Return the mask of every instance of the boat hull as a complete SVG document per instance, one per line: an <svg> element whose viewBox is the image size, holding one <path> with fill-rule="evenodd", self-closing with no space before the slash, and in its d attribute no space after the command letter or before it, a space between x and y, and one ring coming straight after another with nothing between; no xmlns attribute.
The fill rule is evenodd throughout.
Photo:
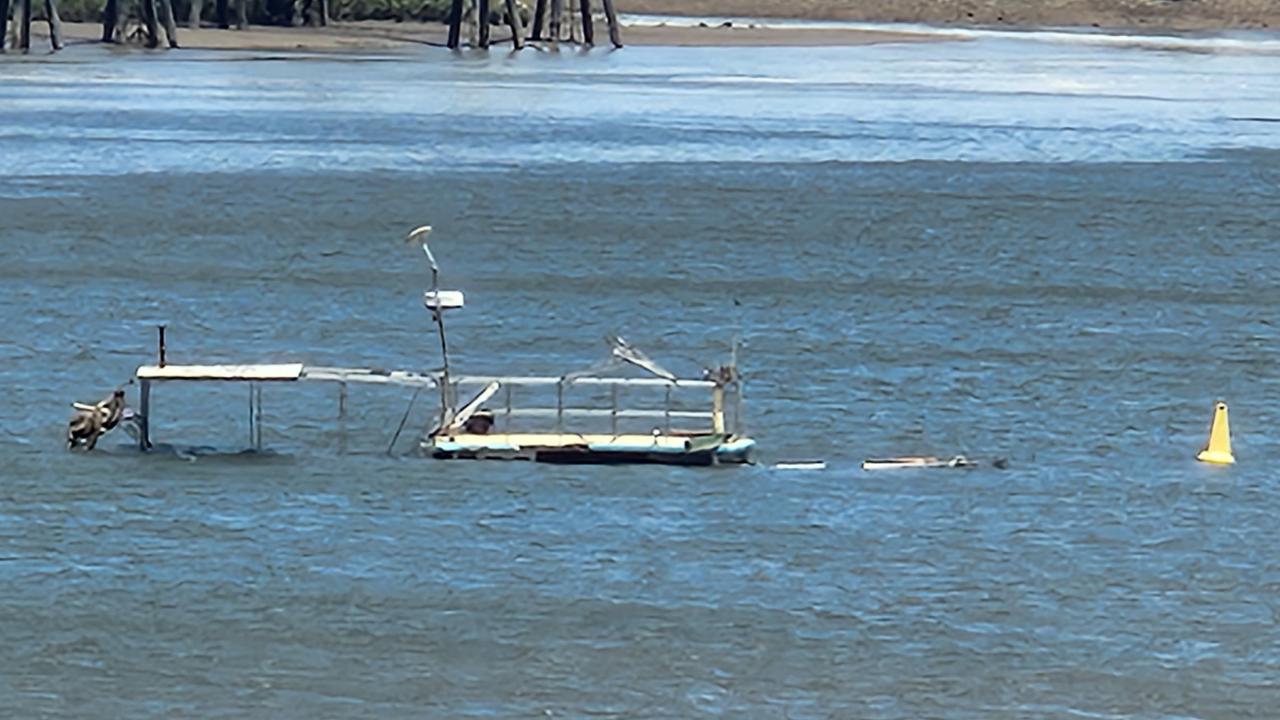
<svg viewBox="0 0 1280 720"><path fill-rule="evenodd" d="M473 435L429 438L424 444L424 449L437 459L504 460L521 460L557 464L658 464L684 466L699 466L749 464L753 461L754 439L718 435L685 437L677 436L601 436L558 434L527 434L523 435Z"/></svg>

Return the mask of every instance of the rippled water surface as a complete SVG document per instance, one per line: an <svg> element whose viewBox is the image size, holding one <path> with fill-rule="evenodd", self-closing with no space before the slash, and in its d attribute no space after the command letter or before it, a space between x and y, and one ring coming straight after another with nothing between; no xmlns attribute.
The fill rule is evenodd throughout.
<svg viewBox="0 0 1280 720"><path fill-rule="evenodd" d="M966 42L815 49L628 49L620 53L451 56L438 52L342 58L190 54L114 57L93 48L0 64L0 380L7 391L0 447L0 699L14 717L467 717L1268 718L1280 704L1280 566L1276 366L1280 152L1274 41L1194 53L983 37ZM578 468L433 462L387 446L410 397L404 391L353 389L347 435L339 436L332 387L266 388L266 455L246 455L244 389L159 388L156 439L228 451L208 456L136 455L111 435L91 457L61 451L69 401L96 399L153 357L153 323L169 322L170 361L283 361L422 369L436 366L435 339L418 302L425 268L400 237L429 221L447 285L468 291L468 308L450 319L458 364L473 372L563 373L596 362L615 331L683 374L728 357L734 333L744 337L750 423L764 463L746 469ZM863 473L862 457L909 453L1010 458L1007 471ZM1239 465L1226 470L1194 463L1215 397L1230 400ZM824 457L825 472L777 472L775 461ZM410 427L426 424L431 402L419 400Z"/></svg>

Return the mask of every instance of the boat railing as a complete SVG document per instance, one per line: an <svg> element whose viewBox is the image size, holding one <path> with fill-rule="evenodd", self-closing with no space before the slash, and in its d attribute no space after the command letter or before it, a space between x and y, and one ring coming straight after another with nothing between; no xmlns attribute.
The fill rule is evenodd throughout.
<svg viewBox="0 0 1280 720"><path fill-rule="evenodd" d="M642 431L714 432L717 427L724 428L724 408L716 406L716 390L721 387L714 381L698 379L634 378L611 377L496 376L457 376L451 380L457 389L497 386L484 410L508 430L519 420L530 420L553 421L555 432L565 432L573 420L609 421L609 431L617 435L625 422L661 420L660 427L648 426ZM710 402L702 400L698 409L691 407L689 391L710 392ZM630 406L624 405L623 390L635 390L651 396L645 402L633 397L625 398ZM694 425L696 429L677 429L676 423ZM588 399L579 397L584 391L592 397ZM653 391L662 391L660 397L652 397ZM534 391L525 394L516 390Z"/></svg>

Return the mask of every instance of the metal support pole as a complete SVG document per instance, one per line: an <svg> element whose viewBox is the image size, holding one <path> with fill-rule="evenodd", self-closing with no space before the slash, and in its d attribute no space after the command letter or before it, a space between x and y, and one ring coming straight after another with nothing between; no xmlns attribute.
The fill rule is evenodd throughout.
<svg viewBox="0 0 1280 720"><path fill-rule="evenodd" d="M256 412L255 427L256 431L255 444L255 450L262 451L262 389L261 385L255 386L256 392Z"/></svg>
<svg viewBox="0 0 1280 720"><path fill-rule="evenodd" d="M557 401L556 432L564 432L564 382L563 379L557 384Z"/></svg>
<svg viewBox="0 0 1280 720"><path fill-rule="evenodd" d="M339 383L338 413L339 437L338 450L339 454L345 454L347 447L347 425L346 421L347 413L348 388L346 383Z"/></svg>
<svg viewBox="0 0 1280 720"><path fill-rule="evenodd" d="M256 431L255 430L255 409L254 404L255 386L252 382L249 386L248 420L249 438L249 445L251 448L255 446Z"/></svg>
<svg viewBox="0 0 1280 720"><path fill-rule="evenodd" d="M505 394L506 412L505 427L509 432L512 424L513 406L513 385L507 385Z"/></svg>
<svg viewBox="0 0 1280 720"><path fill-rule="evenodd" d="M141 380L139 388L139 411L140 415L139 442L139 450L143 452L148 451L151 447L149 432L150 424L150 380Z"/></svg>
<svg viewBox="0 0 1280 720"><path fill-rule="evenodd" d="M617 437L618 431L618 398L619 394L618 385L614 384L611 389L611 430L613 435Z"/></svg>
<svg viewBox="0 0 1280 720"><path fill-rule="evenodd" d="M665 394L664 410L665 412L665 429L668 434L671 430L672 394L672 390L671 386L667 386Z"/></svg>
<svg viewBox="0 0 1280 720"><path fill-rule="evenodd" d="M162 368L166 366L166 324L157 324L158 334L158 366Z"/></svg>

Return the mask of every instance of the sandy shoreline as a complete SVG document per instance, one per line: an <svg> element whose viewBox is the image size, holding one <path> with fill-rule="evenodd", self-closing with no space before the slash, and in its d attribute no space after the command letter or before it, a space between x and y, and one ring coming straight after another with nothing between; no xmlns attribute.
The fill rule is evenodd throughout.
<svg viewBox="0 0 1280 720"><path fill-rule="evenodd" d="M1280 28L1280 3L1256 0L989 0L748 0L617 0L620 11L633 15L664 15L697 18L725 17L771 19L859 21L869 23L907 23L954 27L977 26L1021 28L1088 25L1110 29L1181 30ZM378 21L338 22L324 28L251 26L243 30L178 28L179 42L183 48L215 50L338 52L389 51L419 46L444 46L447 28L441 23ZM886 28L761 26L741 20L730 26L693 23L643 23L624 27L623 41L632 46L852 46L882 43L956 41L956 35L909 32ZM71 45L97 42L102 28L96 23L64 23L64 37ZM33 48L37 53L48 47L45 24L33 24ZM495 26L492 39L500 47L509 41L509 31ZM608 47L603 20L597 23L598 48Z"/></svg>
<svg viewBox="0 0 1280 720"><path fill-rule="evenodd" d="M209 27L197 29L178 28L180 46L189 49L341 52L391 50L424 45L445 46L446 26L436 23L362 21L349 23L337 23L325 28L301 28L252 25L244 30L221 30ZM749 27L645 26L624 27L623 38L626 45L641 46L792 46L865 45L874 43L938 41L948 39L920 33L855 29L804 29ZM71 44L93 43L100 39L101 26L93 23L63 23L64 39ZM46 27L39 22L33 26L33 50L37 52L48 48ZM495 27L493 33L495 45L509 44L509 31ZM608 48L607 38L597 37L598 47ZM605 33L602 22L596 33Z"/></svg>
<svg viewBox="0 0 1280 720"><path fill-rule="evenodd" d="M1249 29L1280 28L1280 3L1272 0L616 0L621 12L645 14L716 17L737 17L856 21L878 23L916 23L936 25L1034 27L1094 27L1116 29L1173 30Z"/></svg>

